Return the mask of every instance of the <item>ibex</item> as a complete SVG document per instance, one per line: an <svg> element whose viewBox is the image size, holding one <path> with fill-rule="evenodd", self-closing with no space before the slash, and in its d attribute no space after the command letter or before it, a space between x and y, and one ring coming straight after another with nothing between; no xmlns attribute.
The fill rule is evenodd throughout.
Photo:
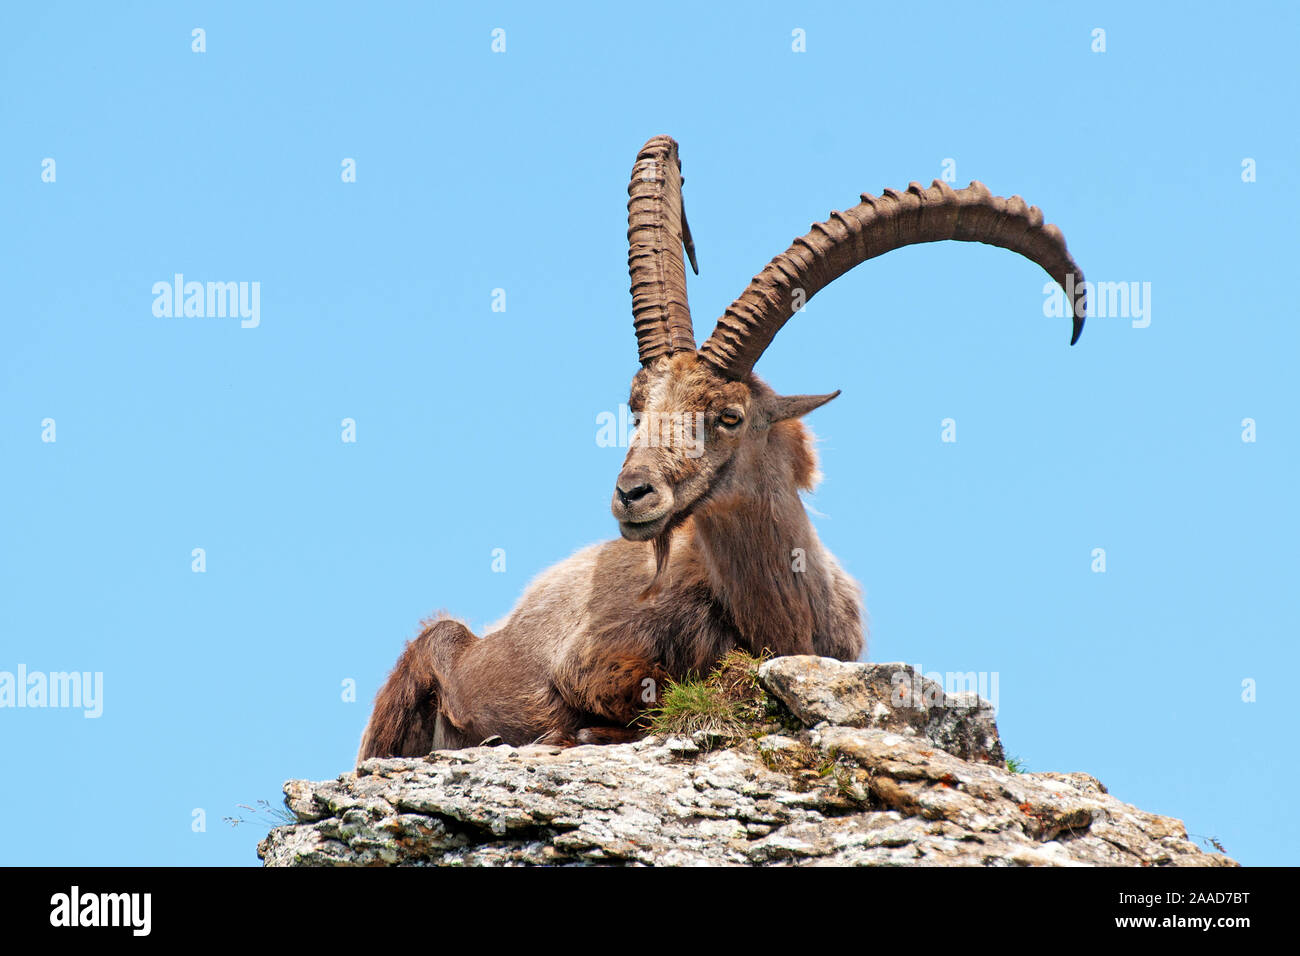
<svg viewBox="0 0 1300 956"><path fill-rule="evenodd" d="M412 756L499 740L515 746L538 742L566 745L625 741L644 734L638 720L668 681L707 670L730 649L857 659L865 646L858 587L818 540L799 496L818 480L812 440L800 418L840 394L782 396L754 375L752 368L783 324L824 286L865 260L910 244L949 239L982 242L1018 252L1043 268L1072 297L1073 345L1083 329L1084 282L1059 230L1018 197L997 198L978 182L958 191L941 182L873 197L818 224L768 264L723 314L709 339L697 348L689 312L682 249L696 268L694 249L683 208L677 143L663 135L646 142L633 166L628 203L632 309L641 366L632 379L629 406L638 422L611 500L622 538L584 549L534 580L506 621L479 639L463 623L444 617L431 621L407 646L377 698L357 757Z"/></svg>

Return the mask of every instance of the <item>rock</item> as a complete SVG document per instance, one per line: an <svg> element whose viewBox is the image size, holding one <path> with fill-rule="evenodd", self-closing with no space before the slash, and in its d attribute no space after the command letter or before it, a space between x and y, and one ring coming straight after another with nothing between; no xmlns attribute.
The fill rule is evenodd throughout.
<svg viewBox="0 0 1300 956"><path fill-rule="evenodd" d="M877 728L925 738L938 747L964 759L1006 765L991 704L972 693L946 695L941 685L918 674L908 665L900 663L852 663L812 656L789 656L769 660L759 668L759 678L764 687L783 702L802 723L810 727L825 722L836 726Z"/></svg>
<svg viewBox="0 0 1300 956"><path fill-rule="evenodd" d="M901 683L927 690L904 665L856 665L805 657L770 660L759 677L802 724L724 745L710 734L601 746L515 748L503 745L436 752L425 758L376 759L327 782L288 781L285 803L298 822L273 829L257 848L267 866L368 865L1047 865L1225 866L1235 862L1190 843L1181 821L1144 812L1112 797L1098 781L1084 773L1012 773L1006 770L991 709L953 698L923 707L889 689Z"/></svg>

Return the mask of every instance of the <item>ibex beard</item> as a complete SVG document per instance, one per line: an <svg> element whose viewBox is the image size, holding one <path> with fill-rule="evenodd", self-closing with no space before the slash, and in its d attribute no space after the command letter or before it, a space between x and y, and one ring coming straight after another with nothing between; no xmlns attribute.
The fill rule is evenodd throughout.
<svg viewBox="0 0 1300 956"><path fill-rule="evenodd" d="M622 537L581 551L534 580L506 620L479 639L461 622L444 616L424 623L379 692L357 757L414 756L496 740L512 745L622 742L644 734L642 718L669 682L705 672L732 648L777 655L812 654L853 661L863 653L865 640L860 590L819 541L799 496L819 480L813 444L801 418L840 394L780 396L753 374L753 365L785 322L822 287L862 261L901 246L944 239L986 242L1019 252L1044 268L1058 283L1082 290L1083 279L1055 226L1045 226L1039 209L995 196L977 182L958 192L941 183L873 197L819 225L770 263L726 311L709 339L697 348L687 302L683 247L694 268L694 248L684 214L677 144L661 135L641 148L629 187L629 267L640 367L632 381L629 404L639 421L610 503ZM699 423L698 431L670 442L654 431L663 420ZM1074 301L1073 344L1083 327L1084 303L1080 291Z"/></svg>

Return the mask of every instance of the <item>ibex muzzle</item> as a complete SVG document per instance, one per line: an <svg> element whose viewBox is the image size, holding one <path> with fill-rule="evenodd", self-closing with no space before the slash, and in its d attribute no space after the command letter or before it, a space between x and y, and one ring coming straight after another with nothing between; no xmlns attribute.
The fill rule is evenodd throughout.
<svg viewBox="0 0 1300 956"><path fill-rule="evenodd" d="M612 511L619 524L621 532L628 540L638 541L650 539L663 528L672 512L673 500L670 488L665 495L659 491L660 487L666 487L662 480L645 465L628 463L618 478L612 505Z"/></svg>

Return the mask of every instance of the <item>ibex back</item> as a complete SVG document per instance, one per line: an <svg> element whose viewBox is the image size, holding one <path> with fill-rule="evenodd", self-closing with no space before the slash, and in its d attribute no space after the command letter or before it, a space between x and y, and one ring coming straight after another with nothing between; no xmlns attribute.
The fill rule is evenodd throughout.
<svg viewBox="0 0 1300 956"><path fill-rule="evenodd" d="M861 262L902 246L945 239L985 242L1023 254L1074 294L1072 344L1080 337L1085 311L1083 278L1057 229L1018 197L996 198L978 182L956 192L942 182L872 197L814 227L766 267L726 311L708 340L697 348L687 301L683 248L695 268L694 248L683 210L677 143L658 135L639 152L629 188L629 272L641 367L632 380L629 404L639 421L611 501L622 538L582 550L532 583L505 622L479 640L464 624L446 617L424 623L379 693L357 757L414 756L498 738L511 745L619 742L641 735L638 720L669 681L707 670L730 649L857 659L865 647L859 588L818 540L798 494L817 482L816 458L801 417L840 394L780 396L753 374L752 367L780 328L814 293Z"/></svg>

